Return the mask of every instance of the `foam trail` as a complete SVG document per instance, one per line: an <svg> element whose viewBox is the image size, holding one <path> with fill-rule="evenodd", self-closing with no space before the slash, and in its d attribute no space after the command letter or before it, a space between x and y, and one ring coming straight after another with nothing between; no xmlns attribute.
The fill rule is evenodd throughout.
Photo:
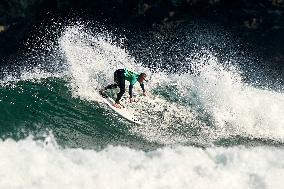
<svg viewBox="0 0 284 189"><path fill-rule="evenodd" d="M80 188L137 188L142 189L161 188L199 188L205 188L220 189L231 188L235 189L254 188L277 188L283 184L284 164L283 158L284 152L283 148L263 147L256 147L246 148L242 147L222 148L213 147L204 150L192 147L161 148L150 152L145 152L124 147L116 147L110 146L101 151L77 149L61 149L57 147L51 142L52 138L44 142L34 141L31 137L17 142L12 140L0 141L0 148L1 157L0 166L0 188L29 188L33 189L56 188L71 188L75 189Z"/></svg>

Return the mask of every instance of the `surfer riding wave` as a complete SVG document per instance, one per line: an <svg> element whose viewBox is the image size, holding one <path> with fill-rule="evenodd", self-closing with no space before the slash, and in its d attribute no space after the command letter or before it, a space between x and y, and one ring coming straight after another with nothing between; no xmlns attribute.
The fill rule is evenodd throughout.
<svg viewBox="0 0 284 189"><path fill-rule="evenodd" d="M138 81L143 92L143 96L147 96L147 94L144 86L144 82L146 78L146 74L144 73L137 74L137 73L131 71L126 68L124 69L119 69L114 72L114 84L110 84L100 91L101 96L106 97L108 96L104 93L107 91L105 90L112 89L119 87L120 88L120 92L117 95L117 97L113 106L117 108L121 108L120 101L120 100L125 92L125 80L129 81L130 82L129 89L129 96L130 102L133 102L134 101L133 96L133 88L134 84Z"/></svg>

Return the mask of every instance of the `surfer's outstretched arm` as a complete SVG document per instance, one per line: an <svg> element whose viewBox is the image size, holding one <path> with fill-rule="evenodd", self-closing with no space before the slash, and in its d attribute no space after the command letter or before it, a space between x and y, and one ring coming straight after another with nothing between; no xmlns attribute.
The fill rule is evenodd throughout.
<svg viewBox="0 0 284 189"><path fill-rule="evenodd" d="M133 96L133 85L131 83L129 86L129 98L131 99Z"/></svg>
<svg viewBox="0 0 284 189"><path fill-rule="evenodd" d="M144 97L145 96L148 96L144 86L144 83L140 83L140 86L143 92Z"/></svg>

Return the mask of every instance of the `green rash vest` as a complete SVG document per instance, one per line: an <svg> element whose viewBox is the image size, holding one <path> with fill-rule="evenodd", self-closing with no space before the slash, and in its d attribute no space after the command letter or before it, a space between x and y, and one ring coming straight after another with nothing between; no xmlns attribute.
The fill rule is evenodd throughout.
<svg viewBox="0 0 284 189"><path fill-rule="evenodd" d="M126 80L130 82L131 85L134 85L138 80L139 76L140 75L131 71L126 68L124 70L124 75Z"/></svg>
<svg viewBox="0 0 284 189"><path fill-rule="evenodd" d="M132 99L132 89L134 84L138 81L139 76L140 75L131 71L126 68L124 70L125 81L126 80L130 82L129 90L129 94ZM143 83L140 83L141 89L142 87L143 92L145 92L144 85Z"/></svg>

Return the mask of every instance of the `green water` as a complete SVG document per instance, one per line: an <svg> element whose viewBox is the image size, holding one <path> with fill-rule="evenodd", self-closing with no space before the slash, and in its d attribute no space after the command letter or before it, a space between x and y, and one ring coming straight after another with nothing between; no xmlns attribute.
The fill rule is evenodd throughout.
<svg viewBox="0 0 284 189"><path fill-rule="evenodd" d="M70 90L68 88L68 82L63 79L54 78L42 79L36 82L32 81L26 81L10 82L0 87L0 135L3 139L8 138L12 138L18 140L26 137L30 135L41 138L43 134L51 131L60 145L71 147L94 148L101 148L107 145L129 145L138 148L156 146L159 144L151 144L137 136L133 136L127 131L131 124L124 121L115 116L111 110L109 110L103 105L97 102L86 101L76 97L72 97Z"/></svg>

